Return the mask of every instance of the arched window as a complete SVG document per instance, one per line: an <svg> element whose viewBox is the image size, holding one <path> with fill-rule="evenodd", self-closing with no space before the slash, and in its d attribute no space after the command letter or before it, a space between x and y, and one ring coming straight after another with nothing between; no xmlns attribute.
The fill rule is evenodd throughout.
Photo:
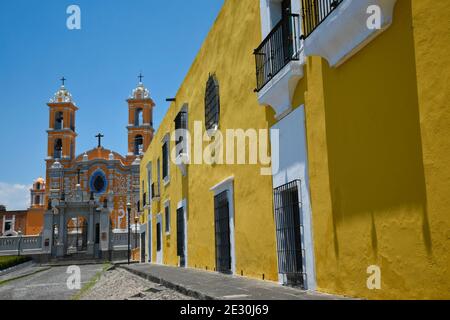
<svg viewBox="0 0 450 320"><path fill-rule="evenodd" d="M139 108L135 110L135 126L139 126L143 125L143 112L142 108Z"/></svg>
<svg viewBox="0 0 450 320"><path fill-rule="evenodd" d="M35 203L33 204L37 205L40 205L40 196L38 195L36 196L35 197Z"/></svg>
<svg viewBox="0 0 450 320"><path fill-rule="evenodd" d="M41 185L40 182L37 182L36 185L36 190L40 190L41 189Z"/></svg>
<svg viewBox="0 0 450 320"><path fill-rule="evenodd" d="M61 159L62 157L62 150L63 146L62 141L61 139L56 139L54 143L54 159Z"/></svg>
<svg viewBox="0 0 450 320"><path fill-rule="evenodd" d="M135 155L139 155L142 151L143 153L143 139L142 135L137 135L134 140L134 153Z"/></svg>
<svg viewBox="0 0 450 320"><path fill-rule="evenodd" d="M206 86L205 97L205 125L207 130L213 129L219 125L220 110L219 84L215 75L210 75L207 82Z"/></svg>
<svg viewBox="0 0 450 320"><path fill-rule="evenodd" d="M63 112L57 112L55 115L55 124L54 126L55 130L62 130L63 128L63 118L64 120Z"/></svg>

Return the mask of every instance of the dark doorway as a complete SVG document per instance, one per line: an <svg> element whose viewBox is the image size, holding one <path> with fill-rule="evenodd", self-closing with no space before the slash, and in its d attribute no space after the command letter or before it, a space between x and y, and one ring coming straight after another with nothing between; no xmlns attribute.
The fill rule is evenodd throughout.
<svg viewBox="0 0 450 320"><path fill-rule="evenodd" d="M141 262L144 263L146 262L146 233L144 232L142 233L141 234Z"/></svg>
<svg viewBox="0 0 450 320"><path fill-rule="evenodd" d="M230 233L230 218L228 197L228 193L229 192L225 191L215 196L214 200L215 206L215 234L216 256L216 267L217 271L223 273L230 274L232 273L231 266L231 256Z"/></svg>
<svg viewBox="0 0 450 320"><path fill-rule="evenodd" d="M161 228L161 224L159 221L156 226L157 228L157 251L161 251L161 244L162 246L161 240L162 236L161 232L162 232Z"/></svg>
<svg viewBox="0 0 450 320"><path fill-rule="evenodd" d="M283 277L284 284L304 287L303 261L302 248L302 235L301 230L302 226L301 219L301 204L299 194L300 181L297 180L279 187L274 190L276 232L277 244L278 266L279 272Z"/></svg>
<svg viewBox="0 0 450 320"><path fill-rule="evenodd" d="M180 267L184 267L186 266L185 251L185 225L184 212L184 208L182 207L177 209L177 254L180 258Z"/></svg>

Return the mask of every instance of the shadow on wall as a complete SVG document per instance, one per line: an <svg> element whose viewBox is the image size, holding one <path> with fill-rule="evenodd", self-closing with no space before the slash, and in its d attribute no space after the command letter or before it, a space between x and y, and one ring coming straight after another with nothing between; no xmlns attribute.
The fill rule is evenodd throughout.
<svg viewBox="0 0 450 320"><path fill-rule="evenodd" d="M397 1L393 25L384 33L347 62L335 69L323 68L328 153L336 256L340 255L339 240L340 227L346 220L364 218L371 227L371 245L376 258L378 254L378 238L376 224L377 217L384 218L384 214L396 215L401 212L413 221L421 219L422 229L417 231L417 238L422 232L425 250L430 258L432 254L432 243L429 226L420 128L412 20L411 1Z"/></svg>

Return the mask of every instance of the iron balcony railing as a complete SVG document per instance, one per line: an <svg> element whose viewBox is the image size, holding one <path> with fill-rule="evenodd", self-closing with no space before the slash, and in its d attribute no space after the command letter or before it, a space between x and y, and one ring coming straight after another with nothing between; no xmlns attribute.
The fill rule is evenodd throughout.
<svg viewBox="0 0 450 320"><path fill-rule="evenodd" d="M302 7L303 33L305 40L344 0L302 0Z"/></svg>
<svg viewBox="0 0 450 320"><path fill-rule="evenodd" d="M292 60L299 60L300 42L299 14L289 14L280 21L273 29L254 52L256 61L256 66L257 86L256 91L258 92Z"/></svg>

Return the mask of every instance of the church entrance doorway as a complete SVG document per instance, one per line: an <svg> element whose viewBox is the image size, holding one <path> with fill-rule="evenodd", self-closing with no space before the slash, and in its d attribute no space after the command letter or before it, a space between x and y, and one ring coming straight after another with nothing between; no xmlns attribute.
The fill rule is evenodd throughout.
<svg viewBox="0 0 450 320"><path fill-rule="evenodd" d="M76 253L83 252L87 252L88 232L88 225L85 217L81 217L72 218L68 221L67 226L67 254L70 255Z"/></svg>

